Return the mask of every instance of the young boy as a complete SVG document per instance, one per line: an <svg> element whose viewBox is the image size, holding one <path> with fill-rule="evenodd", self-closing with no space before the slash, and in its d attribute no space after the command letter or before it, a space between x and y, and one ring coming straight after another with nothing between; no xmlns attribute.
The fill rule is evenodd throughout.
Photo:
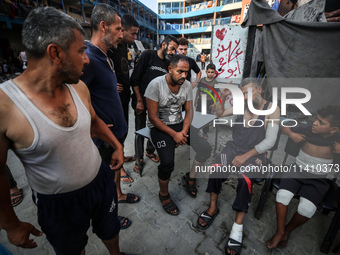
<svg viewBox="0 0 340 255"><path fill-rule="evenodd" d="M213 63L209 63L206 69L206 71L207 77L201 79L198 85L194 104L195 104L196 111L201 111L202 105L202 99L201 95L206 94L207 96L207 113L211 114L215 109L215 106L214 101L210 96L205 90L207 90L209 93L214 95L215 102L216 100L216 95L210 90L208 86L213 87L218 83L214 77L216 71L216 67ZM206 140L208 137L209 126L207 126L203 128L203 136Z"/></svg>
<svg viewBox="0 0 340 255"><path fill-rule="evenodd" d="M296 160L295 166L297 173L293 172L293 178L287 178L287 176L283 176L280 184L280 188L277 193L276 198L277 232L271 239L266 242L267 248L274 248L277 246L286 247L290 233L296 228L305 223L314 215L320 203L324 198L329 188L329 185L326 178L335 155L338 151L334 144L340 141L339 129L340 129L340 106L328 106L319 110L317 118L313 125L299 126L291 128L283 127L282 132L286 134L296 143L303 143ZM299 195L300 199L297 211L293 216L289 223L285 225L289 204L294 195Z"/></svg>

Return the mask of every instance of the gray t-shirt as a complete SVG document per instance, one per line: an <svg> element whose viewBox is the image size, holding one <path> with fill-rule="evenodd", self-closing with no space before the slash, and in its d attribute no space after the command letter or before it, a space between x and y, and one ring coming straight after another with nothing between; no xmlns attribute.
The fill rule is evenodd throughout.
<svg viewBox="0 0 340 255"><path fill-rule="evenodd" d="M191 84L186 80L181 86L177 94L171 92L166 81L166 75L163 75L152 80L149 84L145 92L144 96L154 101L158 102L158 116L166 125L170 125L177 124L183 122L182 111L182 106L188 101L192 101L192 97L193 99ZM148 118L148 122L147 124L150 129L154 127Z"/></svg>

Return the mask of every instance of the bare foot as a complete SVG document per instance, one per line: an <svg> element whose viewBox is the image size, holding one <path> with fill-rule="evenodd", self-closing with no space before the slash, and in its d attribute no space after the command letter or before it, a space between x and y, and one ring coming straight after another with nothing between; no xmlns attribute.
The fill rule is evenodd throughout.
<svg viewBox="0 0 340 255"><path fill-rule="evenodd" d="M266 246L270 249L272 249L278 246L279 243L283 240L284 236L284 234L282 234L276 233L271 239L266 242Z"/></svg>
<svg viewBox="0 0 340 255"><path fill-rule="evenodd" d="M279 248L286 248L288 243L289 233L286 232L283 238L278 245Z"/></svg>

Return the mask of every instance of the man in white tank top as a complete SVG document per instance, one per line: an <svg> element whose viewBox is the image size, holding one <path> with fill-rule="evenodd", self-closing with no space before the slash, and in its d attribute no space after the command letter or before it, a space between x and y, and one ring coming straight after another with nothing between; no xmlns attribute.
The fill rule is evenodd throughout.
<svg viewBox="0 0 340 255"><path fill-rule="evenodd" d="M115 183L110 170L119 170L124 161L122 146L102 120L98 118L91 104L89 91L84 83L79 81L84 65L90 63L85 51L84 30L73 18L53 8L45 7L33 10L24 23L22 35L28 62L27 70L16 79L0 84L0 227L6 231L9 240L12 244L25 248L33 248L37 246L36 242L29 238L30 234L41 237L42 233L29 223L21 222L15 214L10 202L9 185L5 168L8 149L12 149L23 163L28 181L32 189L38 209L38 223L57 254L84 254L87 238L86 233L92 219L93 230L106 246L111 254L120 254L118 236L120 228L117 213L117 196ZM110 168L103 163L90 136L99 138L114 148ZM72 203L72 207L66 203Z"/></svg>

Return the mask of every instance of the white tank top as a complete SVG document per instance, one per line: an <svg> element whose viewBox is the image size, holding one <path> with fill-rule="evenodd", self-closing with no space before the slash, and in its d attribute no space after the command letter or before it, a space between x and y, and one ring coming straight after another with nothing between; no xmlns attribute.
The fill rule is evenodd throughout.
<svg viewBox="0 0 340 255"><path fill-rule="evenodd" d="M71 127L63 127L58 125L52 121L38 109L22 91L19 87L10 80L0 85L0 89L2 89L25 116L29 122L34 132L34 139L29 148L13 150L19 158L24 166L29 184L34 191L43 194L58 194L73 191L81 188L90 183L96 176L99 170L101 162L101 158L97 148L93 142L90 135L91 117L88 111L72 86L67 85L76 107L77 113L77 122Z"/></svg>

